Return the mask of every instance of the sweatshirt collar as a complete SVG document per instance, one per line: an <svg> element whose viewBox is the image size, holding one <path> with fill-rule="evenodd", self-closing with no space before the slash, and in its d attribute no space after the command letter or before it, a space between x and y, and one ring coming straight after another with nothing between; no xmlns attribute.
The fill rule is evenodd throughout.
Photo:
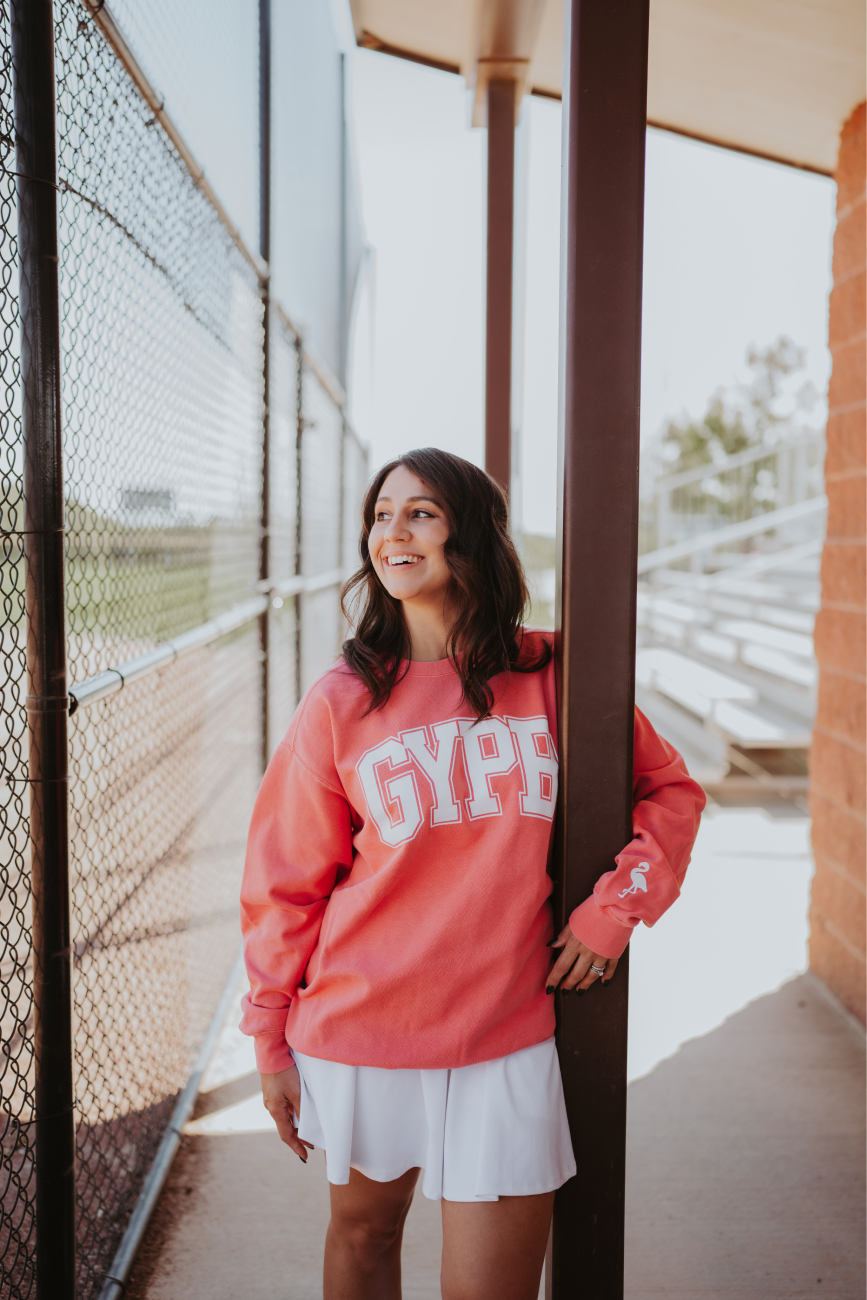
<svg viewBox="0 0 867 1300"><path fill-rule="evenodd" d="M457 672L451 659L447 658L439 661L415 661L401 660L401 666L399 680L403 680L404 676L417 678L454 676Z"/></svg>

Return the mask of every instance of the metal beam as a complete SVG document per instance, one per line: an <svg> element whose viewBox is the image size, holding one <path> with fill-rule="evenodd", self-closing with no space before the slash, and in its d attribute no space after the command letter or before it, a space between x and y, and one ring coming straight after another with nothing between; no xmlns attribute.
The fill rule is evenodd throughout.
<svg viewBox="0 0 867 1300"><path fill-rule="evenodd" d="M488 86L487 233L485 438L485 468L508 493L510 488L511 460L512 283L513 271L515 122L517 86L514 80L492 80Z"/></svg>
<svg viewBox="0 0 867 1300"><path fill-rule="evenodd" d="M568 56L564 113L564 184L560 464L562 501L558 519L559 551L557 608L561 725L561 789L555 849L555 913L561 926L631 837L642 263L648 12L648 0L566 0L564 41ZM622 960L610 987L559 1002L557 1039L578 1174L557 1193L546 1275L547 1294L555 1299L618 1300L622 1297L626 1103L627 961Z"/></svg>
<svg viewBox="0 0 867 1300"><path fill-rule="evenodd" d="M61 404L53 6L51 0L13 0L10 4L18 206L20 345L24 487L24 542L27 645L31 877L32 903L36 1152L36 1300L75 1300L75 1161L69 876L67 712Z"/></svg>
<svg viewBox="0 0 867 1300"><path fill-rule="evenodd" d="M269 581L263 594L232 608L211 620L156 646L140 655L103 671L72 686L69 692L69 711L71 715L173 664L176 660L208 645L260 617L269 604L270 594L277 586Z"/></svg>
<svg viewBox="0 0 867 1300"><path fill-rule="evenodd" d="M341 587L349 575L345 570L335 569L310 577L269 578L256 584L262 594L232 607L224 613L137 656L73 685L69 691L69 715L90 706L149 676L170 666L178 659L203 648L259 618L273 598L285 599Z"/></svg>

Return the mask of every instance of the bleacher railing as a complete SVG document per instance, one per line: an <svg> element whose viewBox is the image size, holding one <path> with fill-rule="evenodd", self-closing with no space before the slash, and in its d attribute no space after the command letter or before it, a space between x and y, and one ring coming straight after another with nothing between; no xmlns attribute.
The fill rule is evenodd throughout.
<svg viewBox="0 0 867 1300"><path fill-rule="evenodd" d="M702 542L716 530L730 529L728 537L733 544L774 530L776 520L762 517L776 514L781 525L802 517L796 507L805 507L804 519L812 513L807 503L823 497L824 434L812 431L781 436L774 445L753 447L739 453L677 473L641 477L640 556L680 546L679 559L698 554L708 546ZM729 545L722 535L716 545ZM644 560L644 570L654 566Z"/></svg>

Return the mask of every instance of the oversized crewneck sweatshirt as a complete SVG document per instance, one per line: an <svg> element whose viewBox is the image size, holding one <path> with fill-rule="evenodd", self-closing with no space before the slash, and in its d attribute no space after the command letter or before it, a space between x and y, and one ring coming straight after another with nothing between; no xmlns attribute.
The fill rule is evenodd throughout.
<svg viewBox="0 0 867 1300"><path fill-rule="evenodd" d="M453 1068L500 1057L544 1040L554 1032L554 999L545 992L554 932L548 867L558 774L554 665L533 673L502 674L491 681L495 699L491 717L478 721L461 697L460 678L448 661L409 663L384 708L368 712L367 688L344 663L329 670L307 692L262 781L250 828L240 910L251 993L243 999L242 1031L254 1036L259 1070L274 1073L292 1064L290 1045L307 1055L349 1064L397 1068ZM636 709L634 759L634 837L568 921L575 935L597 954L618 958L640 919L651 925L679 895L705 799L677 753ZM537 653L542 633L527 633L527 649Z"/></svg>

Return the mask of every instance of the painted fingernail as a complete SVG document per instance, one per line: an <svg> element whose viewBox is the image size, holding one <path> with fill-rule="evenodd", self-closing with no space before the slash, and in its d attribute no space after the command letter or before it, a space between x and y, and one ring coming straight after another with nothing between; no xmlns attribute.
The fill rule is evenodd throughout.
<svg viewBox="0 0 867 1300"><path fill-rule="evenodd" d="M576 988L575 991L578 996L583 995L588 990L584 989Z"/></svg>
<svg viewBox="0 0 867 1300"><path fill-rule="evenodd" d="M549 948L553 948L557 943L559 941L555 938L550 941L545 945L549 947Z"/></svg>
<svg viewBox="0 0 867 1300"><path fill-rule="evenodd" d="M610 982L610 980L604 980L600 981L602 987L607 987Z"/></svg>

